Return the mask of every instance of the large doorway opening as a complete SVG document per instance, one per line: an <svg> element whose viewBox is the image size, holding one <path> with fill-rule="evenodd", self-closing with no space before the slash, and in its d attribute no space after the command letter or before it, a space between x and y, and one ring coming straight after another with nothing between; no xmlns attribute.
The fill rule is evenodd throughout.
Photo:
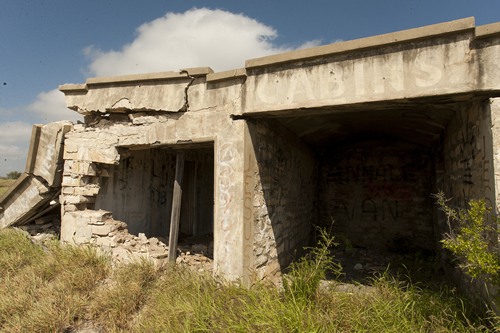
<svg viewBox="0 0 500 333"><path fill-rule="evenodd" d="M462 129L449 129L451 123L457 123L456 117L460 117L461 103L397 105L341 110L299 110L269 117L248 120L256 128L254 138L258 165L263 167L271 159L278 170L268 175L264 167L260 168L263 197L267 215L261 217L261 207L256 209L256 238L262 238L261 220L267 219L272 227L272 236L278 245L278 258L282 268L295 258L294 254L302 243L305 230L311 230L311 241L314 237L313 225L329 228L340 244L338 256L350 277L357 279L398 264L398 260L418 256L431 259L439 250L439 242L443 232L438 210L431 195L453 182L454 177L444 165L461 162L443 153L454 140L461 138ZM295 207L308 207L306 214L295 213ZM278 211L287 212L286 221L273 213ZM305 167L314 168L314 172L305 172ZM292 180L285 175L297 173ZM265 156L268 151L273 151L272 156Z"/></svg>
<svg viewBox="0 0 500 333"><path fill-rule="evenodd" d="M119 164L110 169L109 177L102 177L101 188L97 197L95 208L111 211L114 218L127 223L129 233L136 235L143 232L146 237L155 237L168 244L172 211L172 205L176 172L176 157L180 152L184 156L182 192L179 221L178 245L181 250L185 247L196 248L204 255L213 257L214 167L214 157L213 142L196 144L169 146L140 149L120 148L121 159Z"/></svg>

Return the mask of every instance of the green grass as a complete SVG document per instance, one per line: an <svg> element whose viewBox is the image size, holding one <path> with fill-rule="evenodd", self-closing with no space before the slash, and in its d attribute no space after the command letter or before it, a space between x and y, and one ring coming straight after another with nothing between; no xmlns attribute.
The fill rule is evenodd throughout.
<svg viewBox="0 0 500 333"><path fill-rule="evenodd" d="M16 180L14 179L10 179L0 178L0 196L2 196L10 187Z"/></svg>
<svg viewBox="0 0 500 333"><path fill-rule="evenodd" d="M314 291L304 282L311 276L311 270L322 269L321 265L297 265L284 291L261 283L247 289L231 283L223 283L207 275L197 274L182 268L169 266L158 268L145 260L112 269L109 259L90 248L78 248L62 245L55 241L40 245L33 244L23 233L15 230L0 230L0 332L69 332L80 327L92 327L104 332L480 332L487 331L485 324L490 324L489 330L494 330L494 318L489 321L471 316L466 304L450 288L428 289L424 286L403 282L386 274L374 279L373 286L360 293L337 292L333 289L318 289ZM319 257L311 257L312 263Z"/></svg>

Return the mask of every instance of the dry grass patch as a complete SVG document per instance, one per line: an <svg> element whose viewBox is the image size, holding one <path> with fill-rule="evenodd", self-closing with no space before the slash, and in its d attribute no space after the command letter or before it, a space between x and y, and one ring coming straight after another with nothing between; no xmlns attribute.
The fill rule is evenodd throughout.
<svg viewBox="0 0 500 333"><path fill-rule="evenodd" d="M107 258L98 254L94 249L83 247L75 247L63 245L56 241L50 241L43 246L35 245L23 232L16 230L0 230L0 273L2 280L0 287L0 327L3 332L61 332L75 324L80 318L84 312L85 307L98 283L108 275L110 266Z"/></svg>
<svg viewBox="0 0 500 333"><path fill-rule="evenodd" d="M75 332L77 328L90 326L101 332L396 332L491 332L499 322L497 318L483 319L471 316L467 306L450 288L429 289L422 285L417 286L386 275L374 279L372 287L356 293L340 292L333 288L311 288L324 273L325 266L316 261L325 251L311 251L310 263L297 264L282 290L261 283L248 288L218 280L208 275L201 275L182 268L169 266L156 268L146 260L112 269L108 259L90 248L78 248L60 245L56 240L42 246L34 244L21 231L0 229L0 332Z"/></svg>
<svg viewBox="0 0 500 333"><path fill-rule="evenodd" d="M0 178L0 197L9 189L16 180L14 179L10 179Z"/></svg>

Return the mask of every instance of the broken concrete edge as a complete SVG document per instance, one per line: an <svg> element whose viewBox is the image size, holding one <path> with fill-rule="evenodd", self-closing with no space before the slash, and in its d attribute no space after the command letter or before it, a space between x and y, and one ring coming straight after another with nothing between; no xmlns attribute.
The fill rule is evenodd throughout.
<svg viewBox="0 0 500 333"><path fill-rule="evenodd" d="M42 125L41 125L36 124L32 126L32 131L27 159L25 169L25 173L29 174L33 173L35 166L36 160L36 156L38 149L39 142L41 133Z"/></svg>
<svg viewBox="0 0 500 333"><path fill-rule="evenodd" d="M57 199L61 193L61 189L59 189L44 203L48 202L48 206L44 205L43 205L39 208L44 207L43 209L38 209L40 210L36 213L19 221L15 224L12 226L17 226L29 224L33 222L33 223L38 219L48 215L52 213L56 210L60 210L61 206L59 201L55 201L55 199Z"/></svg>
<svg viewBox="0 0 500 333"><path fill-rule="evenodd" d="M399 43L411 42L424 38L437 37L475 29L475 22L474 17L470 17L448 22L435 24L422 27L399 31L391 33L336 43L310 48L293 51L247 60L245 64L245 68L254 68L315 58L333 54L343 53L351 51L360 50Z"/></svg>
<svg viewBox="0 0 500 333"><path fill-rule="evenodd" d="M245 68L241 68L237 69L234 69L221 72L213 73L207 75L206 80L207 83L212 83L226 80L245 77L247 76Z"/></svg>
<svg viewBox="0 0 500 333"><path fill-rule="evenodd" d="M94 86L125 83L127 84L140 83L155 81L170 81L183 80L192 77L202 77L214 72L210 67L195 67L193 68L185 68L177 72L173 71L151 73L139 74L134 74L117 76L88 78L85 84L65 84L58 87L59 90L64 93L80 93L88 91L89 87Z"/></svg>
<svg viewBox="0 0 500 333"><path fill-rule="evenodd" d="M206 76L215 72L209 67L193 67L191 68L184 68L179 71L179 73L187 73L189 76L194 77L201 77Z"/></svg>
<svg viewBox="0 0 500 333"><path fill-rule="evenodd" d="M19 186L27 180L30 176L28 173L25 172L21 174L21 175L10 187L1 197L0 195L0 212L4 211L3 210L3 206L4 202L10 198L16 191Z"/></svg>

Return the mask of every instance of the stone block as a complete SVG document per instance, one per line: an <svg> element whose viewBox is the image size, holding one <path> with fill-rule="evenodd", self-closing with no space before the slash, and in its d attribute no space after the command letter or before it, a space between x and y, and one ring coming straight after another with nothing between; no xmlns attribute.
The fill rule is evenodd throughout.
<svg viewBox="0 0 500 333"><path fill-rule="evenodd" d="M62 194L67 195L74 195L75 193L75 188L73 187L71 187L67 186L69 187L64 187L62 190Z"/></svg>
<svg viewBox="0 0 500 333"><path fill-rule="evenodd" d="M95 164L87 161L74 161L70 169L70 170L72 174L76 174L90 176L96 176L97 174L97 169Z"/></svg>
<svg viewBox="0 0 500 333"><path fill-rule="evenodd" d="M64 207L64 211L67 212L73 212L77 210L77 209L76 205L68 204L67 204L62 207Z"/></svg>
<svg viewBox="0 0 500 333"><path fill-rule="evenodd" d="M64 203L71 204L76 204L93 202L93 198L91 198L81 195L65 195L64 198Z"/></svg>
<svg viewBox="0 0 500 333"><path fill-rule="evenodd" d="M78 187L74 189L74 193L75 195L90 196L94 196L98 194L99 190L100 189L98 185L87 185L83 187Z"/></svg>
<svg viewBox="0 0 500 333"><path fill-rule="evenodd" d="M74 237L77 238L83 239L84 238L88 241L86 242L90 242L93 232L92 234L92 229L91 227L86 225L82 225L77 223L77 227L74 234Z"/></svg>
<svg viewBox="0 0 500 333"><path fill-rule="evenodd" d="M99 246L105 250L106 251L108 251L117 246L116 242L111 238L107 237L98 237L93 239L93 243Z"/></svg>
<svg viewBox="0 0 500 333"><path fill-rule="evenodd" d="M108 236L112 231L116 230L116 226L107 224L105 225L92 225L91 227L92 233L93 235L102 236Z"/></svg>
<svg viewBox="0 0 500 333"><path fill-rule="evenodd" d="M85 185L86 182L85 181L82 177L78 176L76 177L68 176L64 176L62 182L62 186L65 187L77 187Z"/></svg>

